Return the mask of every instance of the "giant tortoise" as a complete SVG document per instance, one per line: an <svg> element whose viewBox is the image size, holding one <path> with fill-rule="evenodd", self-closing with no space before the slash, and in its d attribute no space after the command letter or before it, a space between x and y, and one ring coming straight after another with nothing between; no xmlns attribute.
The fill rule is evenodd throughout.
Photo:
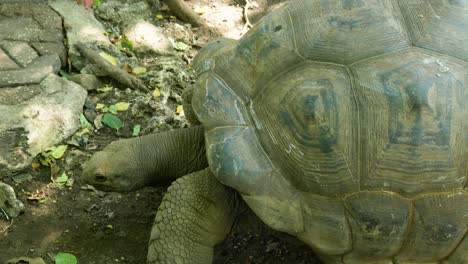
<svg viewBox="0 0 468 264"><path fill-rule="evenodd" d="M309 245L326 264L411 264L468 264L468 0L297 0L286 4L264 18L238 41L219 39L202 48L194 63L198 76L190 103L201 126L113 143L92 158L84 173L86 181L115 190L130 190L148 184L174 180L159 208L151 235L148 263L211 263L213 256L213 246L223 240L239 217L239 211L245 203L268 227L293 235Z"/></svg>

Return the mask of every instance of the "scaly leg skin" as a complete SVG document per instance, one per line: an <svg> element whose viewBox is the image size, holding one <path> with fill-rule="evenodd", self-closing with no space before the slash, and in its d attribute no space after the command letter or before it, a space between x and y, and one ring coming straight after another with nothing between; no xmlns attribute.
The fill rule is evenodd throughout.
<svg viewBox="0 0 468 264"><path fill-rule="evenodd" d="M156 264L208 264L213 262L213 247L224 240L231 229L239 210L239 196L232 190L222 185L214 176L209 168L204 170L187 175L175 181L169 188L158 210L151 234L149 245L147 263Z"/></svg>

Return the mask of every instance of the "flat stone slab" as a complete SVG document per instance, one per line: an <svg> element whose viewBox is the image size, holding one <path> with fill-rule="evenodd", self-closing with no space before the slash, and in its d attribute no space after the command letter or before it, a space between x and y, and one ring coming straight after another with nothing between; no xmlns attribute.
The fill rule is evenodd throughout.
<svg viewBox="0 0 468 264"><path fill-rule="evenodd" d="M16 197L12 187L1 182L3 178L14 175L30 166L33 158L46 149L73 135L80 126L79 119L87 93L81 86L56 75L61 67L65 66L67 61L67 50L64 44L63 18L51 8L46 0L0 0L0 151L0 218L3 214L7 219L16 217L24 210L24 206Z"/></svg>
<svg viewBox="0 0 468 264"><path fill-rule="evenodd" d="M56 54L39 57L28 64L28 67L26 67L14 70L8 70L0 71L0 88L5 87L13 87L23 85L30 85L39 83L46 77L50 74L57 73L60 69L61 62L59 57Z"/></svg>
<svg viewBox="0 0 468 264"><path fill-rule="evenodd" d="M86 90L77 84L57 75L51 74L44 79L39 85L33 85L14 87L0 88L0 131L0 180L5 176L11 175L24 169L30 165L34 157L49 147L54 145L71 136L78 129L80 124L79 119L87 94Z"/></svg>
<svg viewBox="0 0 468 264"><path fill-rule="evenodd" d="M67 40L69 48L68 53L71 62L76 69L80 70L86 67L86 62L84 62L82 57L75 47L77 43L95 44L101 47L108 47L106 48L115 51L110 54L121 53L109 40L105 33L106 31L103 25L94 17L93 13L86 10L83 6L78 4L74 1L66 0L52 0L48 3L55 11L63 17L63 23L66 29Z"/></svg>
<svg viewBox="0 0 468 264"><path fill-rule="evenodd" d="M2 0L0 6L0 87L10 87L39 84L46 76L52 73L57 73L61 66L65 65L66 61L66 48L64 44L64 38L62 18L52 9L48 5L46 1L25 1L15 0L8 1Z"/></svg>

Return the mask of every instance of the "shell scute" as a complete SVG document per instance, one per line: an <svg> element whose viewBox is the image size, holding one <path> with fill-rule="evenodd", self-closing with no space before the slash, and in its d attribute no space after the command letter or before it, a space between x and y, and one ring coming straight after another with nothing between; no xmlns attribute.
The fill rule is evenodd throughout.
<svg viewBox="0 0 468 264"><path fill-rule="evenodd" d="M461 60L419 49L414 48L362 61L350 67L355 78L356 88L356 96L360 113L360 124L367 124L360 129L360 138L365 139L361 143L361 189L384 189L394 191L409 196L415 196L423 193L462 188L466 178L468 149L460 146L468 146L468 124L467 120L468 112L466 105L468 99L467 64Z"/></svg>

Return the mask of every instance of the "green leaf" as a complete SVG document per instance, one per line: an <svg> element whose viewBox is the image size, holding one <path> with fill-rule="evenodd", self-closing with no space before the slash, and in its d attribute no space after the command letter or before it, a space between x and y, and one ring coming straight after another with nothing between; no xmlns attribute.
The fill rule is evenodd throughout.
<svg viewBox="0 0 468 264"><path fill-rule="evenodd" d="M68 179L68 177L65 172L63 173L62 174L62 175L55 179L54 182L60 185L63 185L67 183Z"/></svg>
<svg viewBox="0 0 468 264"><path fill-rule="evenodd" d="M106 85L103 87L97 88L97 91L100 92L108 92L113 90L113 87L110 85Z"/></svg>
<svg viewBox="0 0 468 264"><path fill-rule="evenodd" d="M109 109L109 112L115 115L116 115L118 110L116 106L117 105L110 105L108 111Z"/></svg>
<svg viewBox="0 0 468 264"><path fill-rule="evenodd" d="M132 73L135 75L139 75L143 74L147 72L147 68L143 67L135 67L134 69L133 67Z"/></svg>
<svg viewBox="0 0 468 264"><path fill-rule="evenodd" d="M90 134L90 129L88 128L83 128L85 129L81 129L81 130L76 132L74 135L78 137L80 137L84 135L85 134Z"/></svg>
<svg viewBox="0 0 468 264"><path fill-rule="evenodd" d="M96 109L99 109L97 110L104 108L105 106L105 104L99 103L96 104Z"/></svg>
<svg viewBox="0 0 468 264"><path fill-rule="evenodd" d="M63 70L59 70L59 74L63 77L68 79L68 77L69 79L72 75L68 73Z"/></svg>
<svg viewBox="0 0 468 264"><path fill-rule="evenodd" d="M174 48L177 50L182 51L186 51L190 49L190 46L186 44L183 42L178 41L177 43L176 41L176 44Z"/></svg>
<svg viewBox="0 0 468 264"><path fill-rule="evenodd" d="M101 0L93 0L93 4L95 8L96 6L96 8L100 6L101 4Z"/></svg>
<svg viewBox="0 0 468 264"><path fill-rule="evenodd" d="M58 146L54 146L46 149L46 150L50 156L51 156L55 159L60 159L64 154L67 149L67 145L60 145Z"/></svg>
<svg viewBox="0 0 468 264"><path fill-rule="evenodd" d="M161 96L161 92L159 88L155 88L152 94L152 95L156 98Z"/></svg>
<svg viewBox="0 0 468 264"><path fill-rule="evenodd" d="M185 51L190 49L191 47L183 42L179 41L176 41L170 37L168 37L168 39L171 43L174 49L180 51Z"/></svg>
<svg viewBox="0 0 468 264"><path fill-rule="evenodd" d="M52 161L48 154L46 153L41 153L41 156L39 158L40 163L44 165L44 166L48 166L50 165Z"/></svg>
<svg viewBox="0 0 468 264"><path fill-rule="evenodd" d="M117 62L116 58L109 54L105 52L100 52L99 55L103 58L110 63L115 66L117 66Z"/></svg>
<svg viewBox="0 0 468 264"><path fill-rule="evenodd" d="M43 204L47 203L48 199L48 197L44 197L46 198L43 198L37 201L41 204Z"/></svg>
<svg viewBox="0 0 468 264"><path fill-rule="evenodd" d="M122 47L124 48L133 49L133 45L132 41L127 38L123 38L125 39L122 39L121 44Z"/></svg>
<svg viewBox="0 0 468 264"><path fill-rule="evenodd" d="M55 264L77 264L77 259L75 255L68 253L60 252L56 255L55 260Z"/></svg>
<svg viewBox="0 0 468 264"><path fill-rule="evenodd" d="M92 125L91 125L83 114L84 113L80 113L80 124L81 128L88 128L88 129L92 128Z"/></svg>
<svg viewBox="0 0 468 264"><path fill-rule="evenodd" d="M130 104L130 103L122 101L123 102L119 102L115 104L116 110L119 111L125 111L129 108Z"/></svg>
<svg viewBox="0 0 468 264"><path fill-rule="evenodd" d="M122 126L123 124L121 120L116 116L112 114L108 113L105 113L102 119L102 123L107 126L114 129L119 130Z"/></svg>
<svg viewBox="0 0 468 264"><path fill-rule="evenodd" d="M184 112L183 105L179 105L178 107L177 105L176 112L176 113L180 115L184 115Z"/></svg>
<svg viewBox="0 0 468 264"><path fill-rule="evenodd" d="M133 133L132 136L137 137L139 134L141 129L141 125L137 124L138 125L134 125L133 129Z"/></svg>

